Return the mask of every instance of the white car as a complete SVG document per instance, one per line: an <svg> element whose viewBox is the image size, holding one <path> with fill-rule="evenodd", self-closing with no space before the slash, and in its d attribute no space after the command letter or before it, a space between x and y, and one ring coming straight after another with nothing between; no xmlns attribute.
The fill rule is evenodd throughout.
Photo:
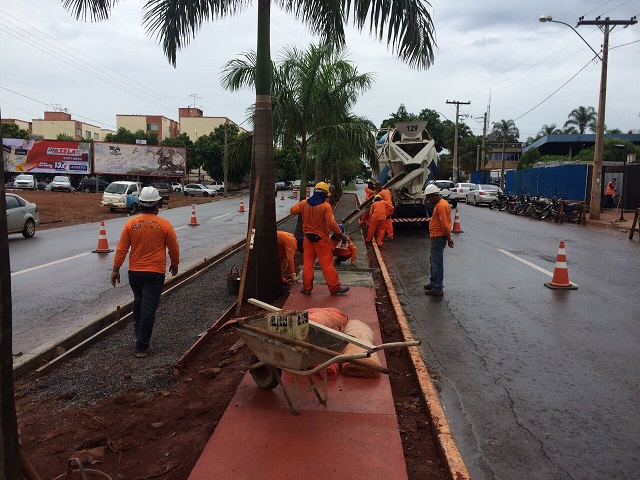
<svg viewBox="0 0 640 480"><path fill-rule="evenodd" d="M173 182L172 184L171 182L171 188L172 192L174 192L179 193L183 191L183 187L184 188L182 184L177 182Z"/></svg>
<svg viewBox="0 0 640 480"><path fill-rule="evenodd" d="M475 185L474 183L456 183L456 184L451 190L452 193L456 195L458 200L462 200L466 201L466 195L469 191L471 187Z"/></svg>
<svg viewBox="0 0 640 480"><path fill-rule="evenodd" d="M14 183L14 188L19 189L34 189L35 184L35 180L33 174L20 174L15 178Z"/></svg>
<svg viewBox="0 0 640 480"><path fill-rule="evenodd" d="M218 193L223 193L224 191L224 182L220 181L211 181L205 186L208 188L217 192Z"/></svg>
<svg viewBox="0 0 640 480"><path fill-rule="evenodd" d="M57 191L57 190L61 191L72 192L72 187L68 176L55 176L49 185L49 189L52 191Z"/></svg>
<svg viewBox="0 0 640 480"><path fill-rule="evenodd" d="M497 186L489 184L477 184L472 187L466 196L466 203L470 203L476 206L482 204L490 204L498 198L498 195L501 190Z"/></svg>
<svg viewBox="0 0 640 480"><path fill-rule="evenodd" d="M5 193L6 203L6 209L8 233L21 233L26 238L30 238L35 235L36 227L40 222L39 212L36 204L32 203L17 195L10 193Z"/></svg>
<svg viewBox="0 0 640 480"><path fill-rule="evenodd" d="M185 196L191 196L193 197L197 195L201 195L205 197L216 196L218 192L215 190L211 189L207 186L200 184L186 184L183 191Z"/></svg>

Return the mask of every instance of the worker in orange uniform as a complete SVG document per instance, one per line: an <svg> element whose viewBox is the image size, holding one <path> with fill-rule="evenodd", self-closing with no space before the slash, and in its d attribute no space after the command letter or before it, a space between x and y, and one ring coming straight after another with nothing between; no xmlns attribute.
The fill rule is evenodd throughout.
<svg viewBox="0 0 640 480"><path fill-rule="evenodd" d="M379 247L383 245L383 240L386 229L386 219L393 211L394 207L389 203L384 201L381 195L376 194L369 211L369 220L367 237L366 237L365 242L370 243L376 236L376 242Z"/></svg>
<svg viewBox="0 0 640 480"><path fill-rule="evenodd" d="M316 258L319 260L322 272L330 292L333 295L346 293L350 288L340 285L338 274L333 263L333 246L331 242L329 232L333 232L343 241L347 242L347 237L341 232L335 219L330 205L326 200L329 195L329 186L324 182L320 182L315 186L313 195L290 208L290 213L294 215L302 214L302 227L304 236L303 243L303 285L302 294L310 295L313 287L314 265Z"/></svg>
<svg viewBox="0 0 640 480"><path fill-rule="evenodd" d="M335 258L334 263L337 265L345 261L350 259L352 268L356 266L357 250L351 239L347 235L347 243L343 242L339 236L332 233L331 236L331 241L334 247L334 251L333 253ZM345 234L345 229L343 224L338 224L339 227L342 234Z"/></svg>
<svg viewBox="0 0 640 480"><path fill-rule="evenodd" d="M295 254L299 247L298 239L291 233L282 231L277 231L277 238L280 264L283 282L286 282L285 273L289 273L291 281L297 282L297 275L295 269L295 264L294 260Z"/></svg>
<svg viewBox="0 0 640 480"><path fill-rule="evenodd" d="M156 188L148 186L142 189L138 198L140 205L141 214L128 220L123 227L113 260L113 270L111 274L111 284L115 287L116 282L120 283L120 268L129 252L128 278L130 287L134 293L133 310L136 358L145 358L150 352L150 342L156 314L164 284L168 250L170 261L169 271L173 277L177 274L180 257L177 236L170 222L158 216L158 212L163 200Z"/></svg>
<svg viewBox="0 0 640 480"><path fill-rule="evenodd" d="M451 208L448 202L440 197L440 190L435 184L430 184L425 188L424 192L427 201L435 205L432 216L429 223L430 243L430 282L424 286L426 295L443 296L443 286L444 270L443 253L446 245L453 249L454 243L451 238Z"/></svg>
<svg viewBox="0 0 640 480"><path fill-rule="evenodd" d="M378 181L374 184L375 188L376 194L381 196L383 201L387 202L391 207L391 212L393 212L393 206L391 192L387 189L383 189L381 182ZM385 229L384 231L386 235L382 240L388 240L392 241L394 236L393 223L389 213L389 215L385 222Z"/></svg>
<svg viewBox="0 0 640 480"><path fill-rule="evenodd" d="M370 181L369 181L366 187L365 188L365 200L369 199L371 197L376 193L374 183Z"/></svg>
<svg viewBox="0 0 640 480"><path fill-rule="evenodd" d="M616 187L617 178L613 178L609 183L608 181L605 191L605 203L604 208L611 209L613 208L613 199L617 190Z"/></svg>

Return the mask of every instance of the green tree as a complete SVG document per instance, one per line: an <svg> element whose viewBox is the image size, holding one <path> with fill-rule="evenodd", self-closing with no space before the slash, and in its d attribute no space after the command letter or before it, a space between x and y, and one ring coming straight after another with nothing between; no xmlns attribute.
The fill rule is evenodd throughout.
<svg viewBox="0 0 640 480"><path fill-rule="evenodd" d="M408 122L413 121L418 119L422 119L412 113L410 113L406 110L406 106L401 103L396 113L391 113L389 118L384 120L381 124L380 129L384 129L393 128L397 122Z"/></svg>
<svg viewBox="0 0 640 480"><path fill-rule="evenodd" d="M255 216L256 224L247 226L256 230L254 242L257 247L247 251L245 279L245 296L252 296L268 301L278 297L282 291L278 261L275 214L272 110L271 103L270 10L272 0L257 0L258 14L255 86L256 94L254 122L251 194L250 203L257 205ZM331 38L340 46L345 44L345 24L350 21L361 31L367 24L371 33L380 38L386 37L387 42L402 60L415 67L428 68L433 61L435 34L427 4L419 0L396 0L390 5L388 0L365 0L355 4L345 0L329 2L322 0L277 0L278 5L308 25L312 34L318 34L325 41ZM249 2L238 0L163 0L146 0L143 20L149 34L158 38L169 61L175 66L178 49L186 47L205 21L220 19L243 10ZM90 16L93 21L107 19L112 8L117 2L101 0L63 0L63 5L79 18ZM261 186L255 189L258 177Z"/></svg>
<svg viewBox="0 0 640 480"><path fill-rule="evenodd" d="M506 142L517 142L519 137L519 131L513 120L509 119L510 120L504 120L494 123L492 131L492 135L498 142L499 140L502 144L501 177L500 182L502 188L504 189L506 153Z"/></svg>
<svg viewBox="0 0 640 480"><path fill-rule="evenodd" d="M577 128L579 134L584 134L586 129L588 128L595 133L597 120L597 113L593 107L587 107L581 106L576 109L573 109L568 116L568 120L565 122L564 127L573 126Z"/></svg>
<svg viewBox="0 0 640 480"><path fill-rule="evenodd" d="M2 137L4 138L29 139L29 133L26 129L21 129L16 123L10 122L2 122L1 125L1 129Z"/></svg>
<svg viewBox="0 0 640 480"><path fill-rule="evenodd" d="M61 133L56 136L56 140L65 141L74 141L75 139L76 138L66 133Z"/></svg>
<svg viewBox="0 0 640 480"><path fill-rule="evenodd" d="M106 135L104 141L109 142L135 144L137 140L144 140L149 145L158 145L158 137L156 133L149 133L141 129L140 129L135 132L130 131L124 127L120 127L115 134L110 133Z"/></svg>
<svg viewBox="0 0 640 480"><path fill-rule="evenodd" d="M522 170L527 168L531 168L537 162L541 161L541 155L540 151L536 148L531 148L521 155L520 160L519 158L517 169Z"/></svg>

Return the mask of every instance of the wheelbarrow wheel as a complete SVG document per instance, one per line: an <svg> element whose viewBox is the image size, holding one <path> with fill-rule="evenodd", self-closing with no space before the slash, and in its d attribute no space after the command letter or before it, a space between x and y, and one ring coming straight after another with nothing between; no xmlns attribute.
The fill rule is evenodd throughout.
<svg viewBox="0 0 640 480"><path fill-rule="evenodd" d="M278 380L274 371L277 370L279 375L281 373L281 369L267 365L250 369L250 372L253 379L258 386L264 389L271 390L275 388L278 384ZM253 365L259 362L259 359L252 353L248 364Z"/></svg>

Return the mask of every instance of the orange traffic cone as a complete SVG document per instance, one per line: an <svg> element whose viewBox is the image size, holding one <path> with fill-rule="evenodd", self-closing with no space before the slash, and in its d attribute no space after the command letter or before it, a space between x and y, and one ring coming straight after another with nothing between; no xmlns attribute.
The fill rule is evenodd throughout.
<svg viewBox="0 0 640 480"><path fill-rule="evenodd" d="M244 203L243 205L243 201L241 198L240 206L238 212L243 213L245 212Z"/></svg>
<svg viewBox="0 0 640 480"><path fill-rule="evenodd" d="M460 223L458 209L456 208L455 212L454 223L452 232L455 233L465 233L461 230Z"/></svg>
<svg viewBox="0 0 640 480"><path fill-rule="evenodd" d="M553 289L563 289L574 290L578 288L576 285L570 283L567 268L565 246L564 241L560 241L555 267L552 279L552 281L544 284L547 287Z"/></svg>
<svg viewBox="0 0 640 480"><path fill-rule="evenodd" d="M104 222L105 221L101 221L101 225L100 227L98 244L96 249L91 252L95 253L108 253L113 252L113 249L109 249Z"/></svg>
<svg viewBox="0 0 640 480"><path fill-rule="evenodd" d="M281 197L280 200L283 201L285 200L284 193L281 193Z"/></svg>
<svg viewBox="0 0 640 480"><path fill-rule="evenodd" d="M195 210L195 205L192 205L192 213L190 223L187 225L192 226L197 226L200 224L197 222Z"/></svg>

